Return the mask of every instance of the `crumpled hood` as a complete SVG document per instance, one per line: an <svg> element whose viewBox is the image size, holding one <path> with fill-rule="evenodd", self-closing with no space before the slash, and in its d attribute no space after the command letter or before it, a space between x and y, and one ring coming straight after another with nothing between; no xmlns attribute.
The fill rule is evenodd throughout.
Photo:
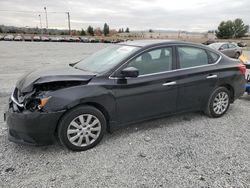
<svg viewBox="0 0 250 188"><path fill-rule="evenodd" d="M89 72L77 69L70 67L64 66L62 67L48 68L44 68L39 70L33 71L25 75L17 82L16 86L22 93L25 92L30 92L32 91L35 84L39 84L52 82L63 81L88 81L93 78L96 74L94 73Z"/></svg>

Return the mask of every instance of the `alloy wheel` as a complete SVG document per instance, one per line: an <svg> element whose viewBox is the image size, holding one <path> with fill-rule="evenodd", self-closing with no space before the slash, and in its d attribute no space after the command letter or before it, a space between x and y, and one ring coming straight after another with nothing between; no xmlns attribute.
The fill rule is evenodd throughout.
<svg viewBox="0 0 250 188"><path fill-rule="evenodd" d="M220 115L222 114L227 110L229 103L229 97L227 93L223 91L224 92L219 92L214 99L213 103L213 107L214 113L218 114L216 115Z"/></svg>
<svg viewBox="0 0 250 188"><path fill-rule="evenodd" d="M101 132L101 124L99 120L96 116L89 114L82 114L73 119L69 125L67 131L67 137L70 143L74 145L79 147L83 147L87 146L91 144L97 140Z"/></svg>

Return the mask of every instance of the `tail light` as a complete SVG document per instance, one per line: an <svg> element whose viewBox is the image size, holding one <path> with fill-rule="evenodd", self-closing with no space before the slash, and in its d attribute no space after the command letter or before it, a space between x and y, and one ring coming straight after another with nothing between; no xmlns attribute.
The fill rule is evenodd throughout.
<svg viewBox="0 0 250 188"><path fill-rule="evenodd" d="M239 65L239 69L244 76L246 73L246 66L244 64L240 64L242 65Z"/></svg>

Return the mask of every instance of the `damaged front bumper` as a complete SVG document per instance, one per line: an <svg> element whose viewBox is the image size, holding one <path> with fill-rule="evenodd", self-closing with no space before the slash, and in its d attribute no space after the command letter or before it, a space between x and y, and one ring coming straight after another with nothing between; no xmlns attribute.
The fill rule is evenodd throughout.
<svg viewBox="0 0 250 188"><path fill-rule="evenodd" d="M45 145L52 144L55 140L55 133L58 121L64 112L65 111L53 112L47 112L49 113L41 112L33 112L25 111L21 113L19 112L14 112L10 108L9 111L5 112L4 116L8 126L8 139L13 142L26 144L33 145Z"/></svg>
<svg viewBox="0 0 250 188"><path fill-rule="evenodd" d="M55 133L58 122L60 118L65 111L66 110L54 112L47 112L38 110L32 111L25 109L24 104L18 101L17 93L17 89L15 89L10 98L8 111L4 115L4 119L7 123L8 127L8 139L13 142L26 144L33 145L45 145L52 144L55 140Z"/></svg>

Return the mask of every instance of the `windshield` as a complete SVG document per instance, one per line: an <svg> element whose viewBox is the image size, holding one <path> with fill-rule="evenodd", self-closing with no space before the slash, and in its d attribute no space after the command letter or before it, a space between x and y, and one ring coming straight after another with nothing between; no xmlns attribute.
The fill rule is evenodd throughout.
<svg viewBox="0 0 250 188"><path fill-rule="evenodd" d="M135 51L139 49L138 47L121 45L115 45L108 47L101 50L91 55L85 59L82 60L74 66L75 68L84 70L92 72L99 73L104 72L112 68L118 64L125 58L130 55Z"/></svg>

